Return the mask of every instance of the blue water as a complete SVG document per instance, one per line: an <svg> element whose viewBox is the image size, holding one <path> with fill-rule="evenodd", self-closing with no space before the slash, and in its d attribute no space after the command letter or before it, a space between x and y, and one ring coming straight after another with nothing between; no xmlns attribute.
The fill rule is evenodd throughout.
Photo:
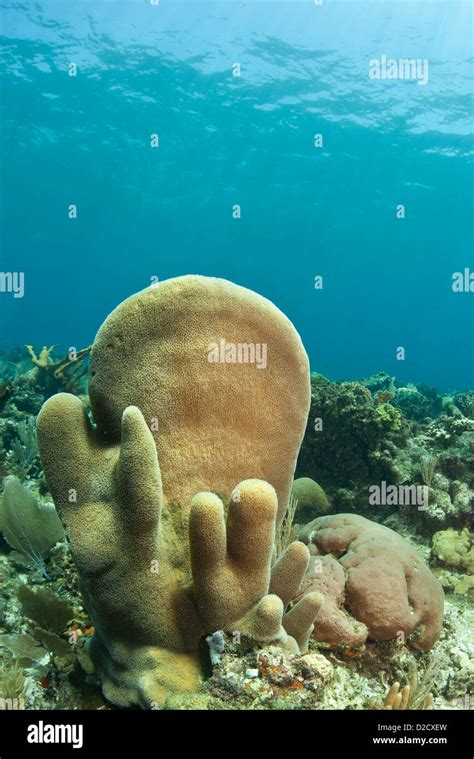
<svg viewBox="0 0 474 759"><path fill-rule="evenodd" d="M24 298L0 292L1 349L25 343L58 343L61 349L88 344L110 310L128 295L148 285L153 275L161 279L190 272L226 277L266 295L290 317L301 334L314 368L332 378L355 378L384 370L404 381L422 381L443 390L473 386L473 293L452 293L452 273L474 266L473 149L473 5L469 2L341 2L326 0L321 8L311 0L284 2L190 2L163 0L155 7L147 0L12 0L2 3L0 270L25 272ZM369 79L369 60L383 56L429 60L429 82ZM77 204L78 219L68 219L68 205ZM314 290L314 275L323 275L324 289ZM396 205L406 206L406 219L396 219ZM406 347L405 361L396 361L396 347ZM151 133L159 133L159 148L150 148ZM313 147L315 133L323 134L323 148ZM241 219L232 218L233 204L241 205ZM77 77L68 76L69 63L77 64ZM241 77L232 76L233 63L241 64Z"/></svg>

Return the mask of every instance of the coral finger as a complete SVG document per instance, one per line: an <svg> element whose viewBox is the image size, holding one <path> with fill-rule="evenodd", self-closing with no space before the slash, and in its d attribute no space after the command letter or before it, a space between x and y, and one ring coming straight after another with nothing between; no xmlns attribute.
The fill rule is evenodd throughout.
<svg viewBox="0 0 474 759"><path fill-rule="evenodd" d="M117 473L120 493L120 499L123 506L123 515L131 530L142 530L145 526L149 528L157 524L160 515L162 499L162 489L161 476L155 443L151 432L147 425L141 411L136 407L130 406L125 409L122 419L122 435Z"/></svg>
<svg viewBox="0 0 474 759"><path fill-rule="evenodd" d="M87 415L85 407L77 397L63 392L50 398L41 409L37 422L38 439L43 466L50 490L57 507L62 510L72 505L76 507L87 500L89 496L89 479L94 460L94 452L97 445L94 431Z"/></svg>
<svg viewBox="0 0 474 759"><path fill-rule="evenodd" d="M314 622L323 604L324 598L320 593L312 592L304 596L283 618L283 625L287 633L296 640L303 654L307 649L309 638L314 628Z"/></svg>
<svg viewBox="0 0 474 759"><path fill-rule="evenodd" d="M308 567L310 556L308 548L301 542L296 541L289 546L273 567L272 572L270 586L270 593L277 595L281 598L285 608L297 593Z"/></svg>
<svg viewBox="0 0 474 759"><path fill-rule="evenodd" d="M203 590L207 595L209 589L208 584L216 580L213 574L216 570L224 565L226 557L226 531L223 505L218 496L212 493L203 492L196 495L192 502L189 521L189 530L192 572L195 590L198 599Z"/></svg>
<svg viewBox="0 0 474 759"><path fill-rule="evenodd" d="M287 637L282 625L282 621L284 609L281 599L274 595L265 595L237 625L238 630L242 633L250 637L263 642L277 641Z"/></svg>
<svg viewBox="0 0 474 759"><path fill-rule="evenodd" d="M262 570L269 571L275 531L275 521L278 507L276 494L274 488L269 484L261 480L247 480L240 483L232 493L227 520L227 548L229 555L249 571L257 571Z"/></svg>

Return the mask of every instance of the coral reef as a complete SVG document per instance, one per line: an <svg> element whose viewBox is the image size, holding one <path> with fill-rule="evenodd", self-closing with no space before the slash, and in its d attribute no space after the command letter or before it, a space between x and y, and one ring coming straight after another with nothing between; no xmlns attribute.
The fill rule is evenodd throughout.
<svg viewBox="0 0 474 759"><path fill-rule="evenodd" d="M419 650L429 650L438 638L442 627L444 594L441 586L416 551L393 530L356 515L340 514L316 519L301 530L300 538L312 546L313 558L307 576L294 600L299 600L307 592L317 591L323 594L325 600L322 611L316 619L313 635L316 640L333 644L361 645L367 638L374 640L406 639L409 644Z"/></svg>
<svg viewBox="0 0 474 759"><path fill-rule="evenodd" d="M374 413L374 418L385 428L390 431L398 431L402 429L403 417L399 410L389 402L381 401L375 406Z"/></svg>
<svg viewBox="0 0 474 759"><path fill-rule="evenodd" d="M21 501L54 517L59 543L40 530L15 523L23 508L8 513L17 531L0 536L0 698L10 698L26 709L111 709L102 692L115 702L164 709L470 709L474 687L474 578L472 572L472 518L474 499L474 391L442 395L427 386L404 384L384 372L355 382L334 382L313 374L310 417L297 466L298 479L314 477L322 490L304 511L304 495L294 493L293 470L309 399L307 358L289 322L268 302L237 288L229 302L222 288L209 299L202 289L195 295L183 279L164 298L162 315L154 314L155 287L121 305L99 333L94 350L90 393L97 425L91 424L84 379L85 353L78 383L54 377L49 365L62 363L48 349L33 357L20 348L0 353L0 473L12 508ZM46 398L64 388L81 398L60 395L46 405L51 426L51 459L45 466L71 540L69 544L55 515L39 455L34 420ZM348 541L332 526L323 539L336 536L340 550L309 536L315 526L304 526L330 506L331 521L365 514L377 522ZM429 504L420 509L402 501L369 505L369 488L382 483L426 488ZM428 653L425 624L433 639L440 591L425 564L445 589L443 626ZM207 340L219 347L217 362L209 359ZM262 349L260 367L250 359L257 343ZM192 640L175 648L168 634ZM396 629L400 611L400 629L387 640L376 636ZM313 593L306 605L295 605L307 590ZM372 618L378 614L382 622L372 629ZM5 514L5 495L0 503L0 516Z"/></svg>
<svg viewBox="0 0 474 759"><path fill-rule="evenodd" d="M10 351L0 358L0 376L5 376L5 381L0 384L0 479L10 474L15 474L21 481L37 479L42 494L48 492L43 479L36 433L36 417L46 398L62 389L78 394L84 393L85 387L84 380L87 367L86 362L90 349L79 351L71 350L67 357L57 360L51 356L52 348L43 348L38 357L32 347L28 346L31 358L24 358L24 351Z"/></svg>
<svg viewBox="0 0 474 759"><path fill-rule="evenodd" d="M394 457L399 446L404 446L408 431L407 424L398 410L388 402L373 398L369 390L362 384L353 382L334 383L317 374L313 374L311 380L312 393L311 406L306 432L297 465L297 477L312 477L323 487L335 511L357 510L363 512L368 510L368 484L383 480L395 484L398 480L398 473L394 465Z"/></svg>
<svg viewBox="0 0 474 759"><path fill-rule="evenodd" d="M14 392L15 386L13 382L7 380L7 381L0 383L0 409L2 409L7 401L11 396Z"/></svg>
<svg viewBox="0 0 474 759"><path fill-rule="evenodd" d="M472 520L474 497L474 434L469 428L463 429L463 422L457 425L458 433L448 437L447 443L444 436L447 429L452 429L453 417L443 415L434 422L414 434L407 442L406 446L398 450L394 458L394 464L399 473L399 481L412 484L422 483L428 487L428 505L424 510L410 509L402 509L404 518L426 535L431 536L434 532L451 527L458 529L470 524Z"/></svg>
<svg viewBox="0 0 474 759"><path fill-rule="evenodd" d="M474 536L466 527L461 531L456 531L450 528L446 530L438 532L433 535L432 548L432 556L444 565L453 568L473 574L474 574Z"/></svg>
<svg viewBox="0 0 474 759"><path fill-rule="evenodd" d="M474 391L466 391L464 392L456 393L452 400L453 405L457 407L462 413L466 417L470 419L474 419Z"/></svg>
<svg viewBox="0 0 474 759"><path fill-rule="evenodd" d="M440 397L434 390L422 385L403 388L389 375L380 374L357 383L349 382L334 383L315 373L312 377L312 399L309 420L297 465L297 477L315 477L327 494L334 512L357 512L382 522L393 513L393 505L381 503L375 512L369 501L369 487L382 484L406 487L425 485L429 488L427 508L419 509L411 504L398 503L399 511L409 523L427 535L450 526L459 529L472 521L474 498L474 421L469 416L471 393ZM410 397L430 401L430 406L416 412L412 409L407 417L405 405L397 403L397 392L403 390Z"/></svg>
<svg viewBox="0 0 474 759"><path fill-rule="evenodd" d="M80 578L80 587L96 627L90 651L108 698L119 705L160 703L171 693L197 689L200 674L198 650L201 637L221 629L234 630L260 641L279 641L294 651L305 647L322 600L318 593L311 593L284 614L304 575L309 559L308 549L300 543L291 544L270 571L276 528L281 522L287 507L295 464L310 404L308 360L294 327L273 305L256 294L225 281L191 276L165 281L128 299L109 316L97 335L91 354L89 392L96 429L78 398L62 393L48 400L38 417L38 432L43 464L52 495L65 523ZM235 352L224 353L224 366L210 359L209 347L224 340L226 346L247 345L246 360L237 362ZM251 345L268 347L268 362L263 372L249 360ZM222 499L229 503L227 516Z"/></svg>
<svg viewBox="0 0 474 759"><path fill-rule="evenodd" d="M273 646L265 646L256 650L226 635L224 651L213 668L212 676L203 687L203 692L208 694L204 705L201 698L201 708L214 709L290 710L383 709L390 688L388 683L403 683L403 687L410 686L410 694L406 707L411 709L426 708L462 709L469 708L469 697L464 695L472 691L474 683L473 650L473 611L461 609L447 601L446 624L434 649L429 653L420 652L400 642L367 642L365 646L357 650L344 648L318 650L317 644L311 639L309 652L301 657ZM167 700L167 708L189 708L178 705L174 697Z"/></svg>
<svg viewBox="0 0 474 759"><path fill-rule="evenodd" d="M437 416L441 410L442 406L442 402L435 390L422 385L417 387L413 385L409 385L405 387L397 387L394 393L392 404L400 410L407 419L421 421L427 418Z"/></svg>
<svg viewBox="0 0 474 759"><path fill-rule="evenodd" d="M59 359L54 359L52 355L55 345L49 347L43 346L38 356L31 345L25 345L34 367L27 375L28 380L42 388L50 395L61 390L73 393L80 392L83 379L87 373L87 360L90 353L91 347L84 348L79 351L73 350L70 355Z"/></svg>
<svg viewBox="0 0 474 759"><path fill-rule="evenodd" d="M431 554L433 562L437 565L434 571L436 575L445 589L460 595L467 594L474 594L474 546L473 535L466 527L461 531L457 531L450 528L449 529L435 533L432 540Z"/></svg>

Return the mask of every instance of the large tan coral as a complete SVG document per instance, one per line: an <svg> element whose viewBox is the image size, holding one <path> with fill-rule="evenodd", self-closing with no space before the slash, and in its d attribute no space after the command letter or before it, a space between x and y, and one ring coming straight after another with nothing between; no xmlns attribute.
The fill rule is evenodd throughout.
<svg viewBox="0 0 474 759"><path fill-rule="evenodd" d="M182 508L189 509L192 497L201 490L213 490L228 498L236 483L251 476L270 482L277 491L280 521L288 502L296 460L305 428L310 402L309 361L299 337L290 321L268 300L247 289L224 280L197 276L187 276L168 280L148 288L127 299L113 311L99 331L91 354L89 392L95 421L110 442L119 442L122 413L127 406L137 405L153 431L162 473L165 499L180 503ZM217 346L226 363L214 362L210 346ZM266 366L257 360L264 349L266 353ZM232 362L233 345L236 349L236 362Z"/></svg>
<svg viewBox="0 0 474 759"><path fill-rule="evenodd" d="M304 431L309 404L309 369L306 355L292 324L267 300L227 281L190 276L164 282L131 297L115 310L100 329L92 351L90 394L96 428L78 399L65 393L53 397L44 405L37 422L43 464L53 498L66 525L85 601L97 628L90 651L107 697L118 705L161 703L167 694L197 687L199 679L198 647L202 636L219 628L238 631L262 641L276 641L295 650L305 646L323 599L311 592L285 615L285 610L300 585L310 559L306 545L292 543L271 571L275 530L286 509L297 454ZM251 363L209 363L209 345L223 340L229 344L267 345L266 369Z"/></svg>
<svg viewBox="0 0 474 759"><path fill-rule="evenodd" d="M361 645L368 637L373 640L406 639L415 649L428 650L433 646L440 634L443 618L444 594L441 585L415 550L402 538L390 529L357 515L339 514L315 519L301 530L299 538L309 544L313 555L306 578L295 598L299 600L307 592L321 592L325 598L322 610L316 621L313 636L318 640L334 644Z"/></svg>

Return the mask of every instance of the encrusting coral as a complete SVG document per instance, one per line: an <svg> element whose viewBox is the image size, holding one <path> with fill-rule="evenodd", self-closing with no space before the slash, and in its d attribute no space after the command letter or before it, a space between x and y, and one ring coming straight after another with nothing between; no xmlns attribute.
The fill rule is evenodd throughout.
<svg viewBox="0 0 474 759"><path fill-rule="evenodd" d="M444 565L470 574L474 574L474 536L467 527L459 532L450 528L449 529L437 532L433 535L432 544L432 554L434 558Z"/></svg>
<svg viewBox="0 0 474 759"><path fill-rule="evenodd" d="M436 565L434 572L445 589L461 595L474 593L474 534L466 527L459 531L450 528L446 530L436 532L433 536L432 540L431 557Z"/></svg>
<svg viewBox="0 0 474 759"><path fill-rule="evenodd" d="M61 393L46 401L38 420L38 434L44 470L57 507L66 526L80 578L81 589L96 630L89 650L107 697L118 705L162 703L168 694L196 689L200 674L198 650L201 637L220 629L239 632L259 641L276 641L294 651L304 649L323 598L311 592L285 614L285 610L299 588L310 558L307 546L293 542L271 568L276 528L282 521L287 507L295 465L308 414L310 391L308 359L298 335L286 317L266 299L224 280L189 275L157 284L126 300L108 318L97 335L91 355L89 393L96 428L77 397Z"/></svg>
<svg viewBox="0 0 474 759"><path fill-rule="evenodd" d="M299 537L311 546L313 556L306 578L294 600L300 600L306 592L320 591L324 596L324 607L316 620L313 634L316 640L333 644L360 645L368 638L375 640L405 639L412 647L423 651L431 648L439 637L443 620L444 594L441 585L415 550L402 538L392 530L358 515L340 514L316 519L301 530Z"/></svg>

